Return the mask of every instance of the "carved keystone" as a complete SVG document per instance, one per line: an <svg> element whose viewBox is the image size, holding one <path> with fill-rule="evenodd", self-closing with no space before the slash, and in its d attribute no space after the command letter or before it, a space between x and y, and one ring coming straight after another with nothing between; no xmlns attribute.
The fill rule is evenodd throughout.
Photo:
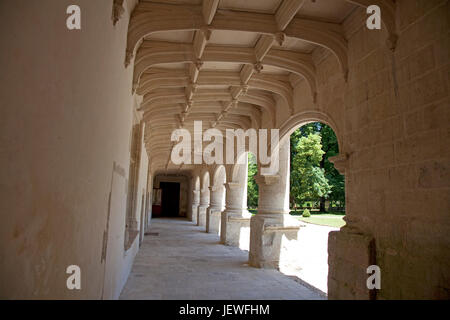
<svg viewBox="0 0 450 320"><path fill-rule="evenodd" d="M278 46L282 46L285 40L286 40L286 36L284 32L279 32L275 34L275 41L280 45Z"/></svg>
<svg viewBox="0 0 450 320"><path fill-rule="evenodd" d="M255 72L259 73L263 70L263 66L261 62L260 61L258 62L254 65L254 68Z"/></svg>
<svg viewBox="0 0 450 320"><path fill-rule="evenodd" d="M199 72L202 67L204 63L204 62L200 60L196 60L195 63L194 63L197 70L198 70Z"/></svg>

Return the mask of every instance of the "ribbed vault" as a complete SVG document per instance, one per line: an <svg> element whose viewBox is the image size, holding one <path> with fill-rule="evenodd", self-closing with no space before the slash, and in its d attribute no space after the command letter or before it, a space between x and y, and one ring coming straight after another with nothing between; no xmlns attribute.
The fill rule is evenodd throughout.
<svg viewBox="0 0 450 320"><path fill-rule="evenodd" d="M192 130L194 121L203 120L203 129L216 128L220 130L243 128L275 127L277 123L277 101L282 100L290 111L290 116L294 115L294 87L300 81L306 81L313 102L316 98L316 70L313 60L313 51L320 47L330 51L336 57L345 78L348 72L347 59L347 43L341 22L357 7L370 5L366 0L250 0L243 1L231 0L140 0L132 15L127 39L126 66L133 62L133 90L144 98L140 107L145 123L145 142L154 169L177 169L170 161L170 153L174 143L169 142L173 129L182 128ZM390 13L394 7L391 0L372 1ZM392 24L388 13L385 23L388 27Z"/></svg>

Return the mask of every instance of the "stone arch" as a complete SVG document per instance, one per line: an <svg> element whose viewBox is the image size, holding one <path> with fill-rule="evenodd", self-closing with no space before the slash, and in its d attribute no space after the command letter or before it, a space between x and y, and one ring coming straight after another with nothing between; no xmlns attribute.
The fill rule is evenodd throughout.
<svg viewBox="0 0 450 320"><path fill-rule="evenodd" d="M295 114L288 119L280 126L279 141L283 141L288 138L289 138L292 133L299 128L309 123L316 122L320 122L325 124L331 127L335 133L338 141L340 154L342 153L343 147L343 141L342 130L340 130L338 126L331 116L324 112L320 111L308 111Z"/></svg>
<svg viewBox="0 0 450 320"><path fill-rule="evenodd" d="M226 175L226 170L224 165L219 165L215 168L214 172L211 186L221 186L226 183L227 173Z"/></svg>
<svg viewBox="0 0 450 320"><path fill-rule="evenodd" d="M248 166L247 162L246 157L248 157L248 151L245 151L236 156L236 161L234 165L232 167L231 176L231 180L232 182L241 183L245 183L245 182L247 178L247 166Z"/></svg>
<svg viewBox="0 0 450 320"><path fill-rule="evenodd" d="M202 174L200 183L201 187L200 190L204 190L204 188L208 188L210 185L210 174L208 170L205 170Z"/></svg>
<svg viewBox="0 0 450 320"><path fill-rule="evenodd" d="M279 128L279 135L278 144L272 147L269 141L268 151L269 149L275 154L270 161L278 161L276 157L279 153L279 149L282 144L286 143L292 133L303 125L314 122L321 122L331 127L336 135L338 141L339 155L329 159L334 163L337 169L343 174L344 174L346 163L348 156L344 149L344 145L342 133L338 126L331 116L324 112L320 111L304 111L296 114L287 119ZM259 166L258 170L258 174L263 175L273 175L277 174L278 166L263 167Z"/></svg>
<svg viewBox="0 0 450 320"><path fill-rule="evenodd" d="M212 176L212 181L211 186L215 192L219 192L218 199L221 206L222 207L226 206L225 205L225 201L226 191L225 185L227 181L227 174L226 169L224 165L220 165L215 168L214 174Z"/></svg>

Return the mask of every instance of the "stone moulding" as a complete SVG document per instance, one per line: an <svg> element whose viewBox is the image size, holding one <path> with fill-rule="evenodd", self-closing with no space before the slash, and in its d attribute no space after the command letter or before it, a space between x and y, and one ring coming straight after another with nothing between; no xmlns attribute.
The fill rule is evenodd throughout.
<svg viewBox="0 0 450 320"><path fill-rule="evenodd" d="M298 231L299 229L300 228L304 226L305 225L299 225L297 226L265 226L264 228L264 232L272 232L283 231L287 232L292 231Z"/></svg>
<svg viewBox="0 0 450 320"><path fill-rule="evenodd" d="M237 221L235 222L242 221L240 222L250 221L251 217L246 217L232 216L228 216L228 221Z"/></svg>
<svg viewBox="0 0 450 320"><path fill-rule="evenodd" d="M210 186L209 189L210 191L215 192L216 192L221 190L222 186Z"/></svg>
<svg viewBox="0 0 450 320"><path fill-rule="evenodd" d="M113 8L112 15L113 25L115 26L117 23L122 17L125 11L123 4L124 0L114 0L113 3Z"/></svg>
<svg viewBox="0 0 450 320"><path fill-rule="evenodd" d="M236 189L241 187L241 184L238 182L229 182L226 184L226 188L232 189Z"/></svg>
<svg viewBox="0 0 450 320"><path fill-rule="evenodd" d="M329 161L334 164L335 168L342 174L344 175L347 168L348 168L348 164L349 156L347 153L342 153L342 154L332 157L329 158Z"/></svg>
<svg viewBox="0 0 450 320"><path fill-rule="evenodd" d="M260 206L258 208L258 215L267 215L271 216L276 215L283 215L288 213L284 210L281 210L273 208Z"/></svg>

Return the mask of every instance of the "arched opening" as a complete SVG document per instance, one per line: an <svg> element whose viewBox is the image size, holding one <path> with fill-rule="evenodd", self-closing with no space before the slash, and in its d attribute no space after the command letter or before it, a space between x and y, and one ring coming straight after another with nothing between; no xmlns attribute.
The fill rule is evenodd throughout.
<svg viewBox="0 0 450 320"><path fill-rule="evenodd" d="M343 218L345 214L345 177L337 171L329 159L339 154L339 145L337 136L330 126L321 122L310 122L295 127L290 136L290 214L302 223L298 236L297 244L291 265L285 267L283 272L298 278L325 293L328 291L327 281L328 277L328 238L329 232L338 230L346 224Z"/></svg>
<svg viewBox="0 0 450 320"><path fill-rule="evenodd" d="M343 226L343 221L326 221L326 214L334 213L342 217L345 213L345 183L344 176L338 172L334 166L328 159L339 154L339 147L336 135L331 127L320 122L314 122L305 125L293 132L290 137L291 154L290 163L290 206L295 213L302 214L304 210L308 210L311 215L318 215L322 214L323 222L317 221L317 224L324 224L339 227ZM311 222L315 220L309 217Z"/></svg>
<svg viewBox="0 0 450 320"><path fill-rule="evenodd" d="M258 174L258 170L257 159L253 153L249 152L248 155L248 165L247 188L247 206L249 211L253 214L257 213L258 199L258 186L254 178Z"/></svg>

